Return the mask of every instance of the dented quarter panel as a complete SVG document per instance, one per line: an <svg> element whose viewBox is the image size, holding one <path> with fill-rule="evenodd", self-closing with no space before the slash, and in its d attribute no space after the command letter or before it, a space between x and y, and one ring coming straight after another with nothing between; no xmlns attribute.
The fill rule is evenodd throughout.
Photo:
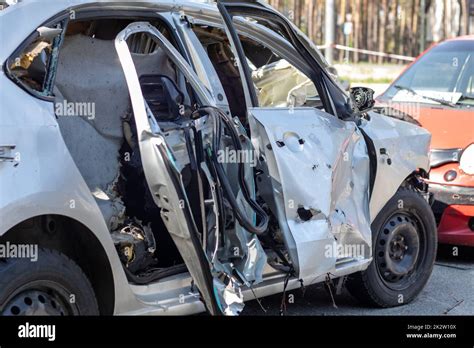
<svg viewBox="0 0 474 348"><path fill-rule="evenodd" d="M4 234L12 227L32 217L49 214L55 214L70 217L87 227L98 239L107 255L113 273L115 296L115 313L130 310L137 307L137 303L133 301L134 297L124 273L109 232L98 206L72 158L65 144L55 117L53 103L37 99L20 89L0 71L0 100L2 107L0 118L0 142L17 146L13 151L19 154L19 162L0 162L1 181L0 186L0 235ZM20 110L17 105L23 106Z"/></svg>

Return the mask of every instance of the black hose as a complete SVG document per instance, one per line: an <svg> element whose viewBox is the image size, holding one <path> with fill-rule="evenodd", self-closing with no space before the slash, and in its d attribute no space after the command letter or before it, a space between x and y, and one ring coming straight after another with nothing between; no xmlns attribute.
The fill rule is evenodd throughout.
<svg viewBox="0 0 474 348"><path fill-rule="evenodd" d="M211 159L217 171L218 177L226 196L240 225L249 232L260 235L267 231L269 218L266 213L251 196L251 194L245 179L245 168L239 160L238 167L239 186L241 189L245 200L249 205L259 218L259 222L257 226L247 218L246 213L241 210L237 202L233 192L232 187L228 179L222 164L217 160L216 151L220 145L221 121L226 127L230 133L234 148L238 151L242 150L239 136L231 120L227 115L217 108L213 107L206 107L213 110L209 114L217 115L217 119L215 123L213 149Z"/></svg>
<svg viewBox="0 0 474 348"><path fill-rule="evenodd" d="M254 205L251 205L253 209L260 218L260 222L259 225L255 226L252 221L248 220L245 213L241 211L239 206L233 193L232 188L224 171L221 165L217 164L217 159L213 158L213 161L216 165L216 169L223 188L229 203L230 204L237 219L243 228L247 230L248 232L260 235L266 232L268 224L268 218L266 214L263 210L259 211L260 207L257 205L258 209L256 209ZM250 204L247 200L246 201Z"/></svg>

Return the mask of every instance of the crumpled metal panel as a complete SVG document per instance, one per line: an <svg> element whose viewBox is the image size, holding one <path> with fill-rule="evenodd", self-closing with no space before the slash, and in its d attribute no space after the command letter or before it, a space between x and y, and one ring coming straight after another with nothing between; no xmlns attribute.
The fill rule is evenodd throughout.
<svg viewBox="0 0 474 348"><path fill-rule="evenodd" d="M150 123L154 117L149 117L142 93L136 69L129 49L126 40L131 34L138 32L149 32L158 38L164 45L164 49L176 54L170 56L178 66L183 67L183 73L189 73L189 69L171 45L156 28L147 23L133 23L117 35L115 42L116 49L124 72L134 113L138 140L144 170L150 191L153 195L155 202L161 209L161 216L179 251L188 269L200 291L208 309L213 314L219 314L213 290L213 285L208 265L203 252L197 245L196 236L196 227L189 218L191 213L189 203L184 195L184 189L181 174L175 164L175 159L170 149L166 143L158 125ZM198 87L197 92L202 98L206 98L207 93Z"/></svg>
<svg viewBox="0 0 474 348"><path fill-rule="evenodd" d="M268 191L269 184L276 200L269 203L279 221L292 260L300 278L319 275L333 270L337 259L345 256L336 252L347 243L360 246L363 253L358 257L365 258L370 257L371 236L368 198L369 159L364 139L353 122L345 122L318 110L309 108L281 109L258 108L250 110L251 120L252 141L258 148L260 154L266 158L264 170L268 175L259 188ZM306 222L304 214L298 214L299 210L311 214Z"/></svg>
<svg viewBox="0 0 474 348"><path fill-rule="evenodd" d="M205 251L197 237L197 231L186 195L181 175L182 163L179 163L161 130L160 126L155 122L150 110L144 101L134 63L126 41L132 33L147 32L152 35L194 88L203 105L215 105L215 101L186 62L169 42L155 27L145 22L137 22L131 24L116 36L115 44L128 86L136 123L138 140L145 174L150 190L154 195L155 202L161 209L161 216L201 294L211 314L223 313L229 315L239 314L243 306L243 297L241 293L240 286L262 281L263 268L266 263L266 255L257 238L244 230L236 223L236 228L230 232L236 242L231 248L235 246L240 250L241 260L232 262L216 249L210 252L207 246ZM246 180L253 183L252 169L247 165L246 172ZM215 186L204 163L203 170L207 176L211 189ZM238 193L237 198L250 215L252 210L243 203L242 194ZM214 119L210 119L208 127L212 127ZM213 242L218 247L217 236ZM244 284L238 281L235 272ZM214 206L218 205L214 198ZM240 130L244 131L241 123Z"/></svg>
<svg viewBox="0 0 474 348"><path fill-rule="evenodd" d="M244 307L244 300L242 292L240 286L236 282L232 280L226 285L218 278L214 278L214 287L218 303L224 315L231 316L239 315Z"/></svg>
<svg viewBox="0 0 474 348"><path fill-rule="evenodd" d="M429 173L429 150L431 139L431 135L427 130L407 122L388 117L374 112L369 112L370 121L363 119L361 127L372 140L376 149L377 157L377 173L370 202L370 214L373 221L389 199L394 195L404 180L416 170L422 169Z"/></svg>

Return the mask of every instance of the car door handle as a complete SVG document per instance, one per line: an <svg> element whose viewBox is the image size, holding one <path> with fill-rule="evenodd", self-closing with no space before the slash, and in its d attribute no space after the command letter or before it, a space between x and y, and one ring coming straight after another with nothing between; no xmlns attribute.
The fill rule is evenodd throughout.
<svg viewBox="0 0 474 348"><path fill-rule="evenodd" d="M9 161L10 162L14 162L15 160L15 156L12 156L11 151L15 149L16 147L16 145L0 145L0 162L5 162Z"/></svg>

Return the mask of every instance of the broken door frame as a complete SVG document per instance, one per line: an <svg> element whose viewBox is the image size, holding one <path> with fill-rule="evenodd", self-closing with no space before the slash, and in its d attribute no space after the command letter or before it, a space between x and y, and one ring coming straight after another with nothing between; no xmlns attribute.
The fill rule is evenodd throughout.
<svg viewBox="0 0 474 348"><path fill-rule="evenodd" d="M180 172L176 166L171 150L167 145L159 126L147 109L131 54L126 41L132 34L145 32L151 35L177 67L184 74L196 93L201 102L205 105L215 105L213 99L209 94L198 82L198 78L171 43L153 26L146 22L136 22L131 24L118 34L115 40L115 45L125 76L134 113L138 139L143 166L148 185L156 203L161 209L161 214L168 230L176 244L193 279L201 293L204 302L210 313L216 315L221 314L221 309L216 299L214 286L209 261L199 241L198 232L185 191Z"/></svg>

